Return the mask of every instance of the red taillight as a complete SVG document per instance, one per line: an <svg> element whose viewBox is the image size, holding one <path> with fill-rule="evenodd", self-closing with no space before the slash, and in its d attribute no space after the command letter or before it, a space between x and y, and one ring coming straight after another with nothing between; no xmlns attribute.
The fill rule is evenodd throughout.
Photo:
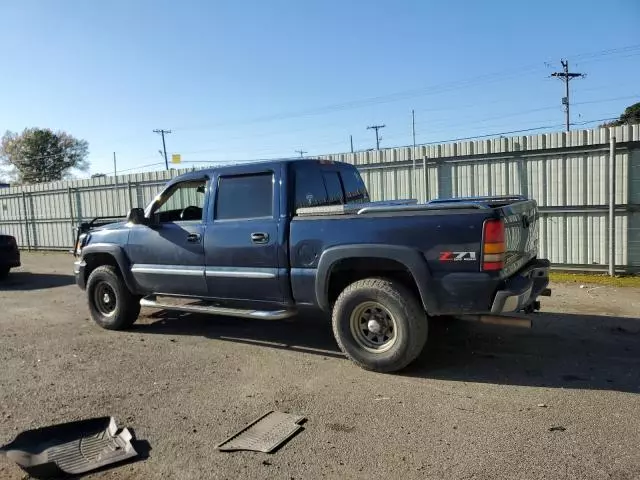
<svg viewBox="0 0 640 480"><path fill-rule="evenodd" d="M505 245L505 228L502 220L486 220L484 224L483 235L483 250L482 269L486 271L493 271L500 270L504 267Z"/></svg>

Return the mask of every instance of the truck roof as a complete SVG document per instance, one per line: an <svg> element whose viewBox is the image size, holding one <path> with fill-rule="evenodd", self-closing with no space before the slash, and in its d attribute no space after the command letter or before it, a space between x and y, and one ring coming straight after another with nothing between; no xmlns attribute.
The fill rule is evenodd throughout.
<svg viewBox="0 0 640 480"><path fill-rule="evenodd" d="M212 175L215 173L232 174L239 174L248 173L256 170L256 167L263 169L275 168L284 163L315 163L338 164L345 164L345 162L338 162L316 158L285 158L281 159L275 159L262 161L231 164L222 165L217 167L200 169L185 173L173 178L170 183L192 179L201 178L203 174L208 175Z"/></svg>

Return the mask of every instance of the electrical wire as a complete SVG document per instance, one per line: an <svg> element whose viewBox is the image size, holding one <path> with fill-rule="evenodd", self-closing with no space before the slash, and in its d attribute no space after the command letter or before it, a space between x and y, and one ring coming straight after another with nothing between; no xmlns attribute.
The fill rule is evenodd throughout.
<svg viewBox="0 0 640 480"><path fill-rule="evenodd" d="M485 74L470 78L454 81L383 95L329 105L317 108L258 117L241 122L235 122L234 125L242 125L293 118L330 113L337 111L398 101L419 96L438 94L471 86L476 86L512 78L528 74L538 70L544 70L543 65L537 63L517 68L513 68L506 71ZM622 53L634 52L640 49L640 44L626 46L593 52L588 52L570 56L571 59L581 58L587 60ZM208 126L180 127L173 130L203 130L217 128L226 124L220 123Z"/></svg>
<svg viewBox="0 0 640 480"><path fill-rule="evenodd" d="M509 130L480 135L450 138L416 144L417 147L431 145L456 142L468 140L474 140L493 137L546 130L555 129L563 127L565 123L550 124L528 128ZM182 161L183 164L218 164L241 163L271 161L275 159L281 159L296 158L292 156L285 156L274 154L273 157L251 158L216 160L190 160ZM574 126L577 126L610 121L617 119L619 117L606 117L602 118L570 123ZM121 170L118 173L136 170L164 164L163 161L151 164L143 165ZM412 147L412 145L397 145L384 148L401 148ZM328 152L322 155L330 155Z"/></svg>

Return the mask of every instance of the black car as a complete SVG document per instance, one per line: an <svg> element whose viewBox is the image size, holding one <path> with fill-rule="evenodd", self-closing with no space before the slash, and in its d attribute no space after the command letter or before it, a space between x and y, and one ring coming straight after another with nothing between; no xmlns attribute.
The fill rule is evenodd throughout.
<svg viewBox="0 0 640 480"><path fill-rule="evenodd" d="M3 278L7 276L11 268L19 267L21 265L20 260L20 252L16 241L13 236L0 234L0 278Z"/></svg>

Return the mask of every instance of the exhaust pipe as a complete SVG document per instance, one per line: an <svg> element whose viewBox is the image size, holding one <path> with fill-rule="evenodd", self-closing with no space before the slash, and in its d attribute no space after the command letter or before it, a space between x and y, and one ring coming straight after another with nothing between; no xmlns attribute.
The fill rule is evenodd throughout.
<svg viewBox="0 0 640 480"><path fill-rule="evenodd" d="M463 320L474 321L485 324L497 325L515 327L531 329L532 327L532 323L531 318L510 316L494 315L467 315L459 317Z"/></svg>
<svg viewBox="0 0 640 480"><path fill-rule="evenodd" d="M514 327L525 328L529 329L532 328L532 322L530 318L516 317L505 316L489 315L481 315L479 318L480 323L496 325L510 326Z"/></svg>

